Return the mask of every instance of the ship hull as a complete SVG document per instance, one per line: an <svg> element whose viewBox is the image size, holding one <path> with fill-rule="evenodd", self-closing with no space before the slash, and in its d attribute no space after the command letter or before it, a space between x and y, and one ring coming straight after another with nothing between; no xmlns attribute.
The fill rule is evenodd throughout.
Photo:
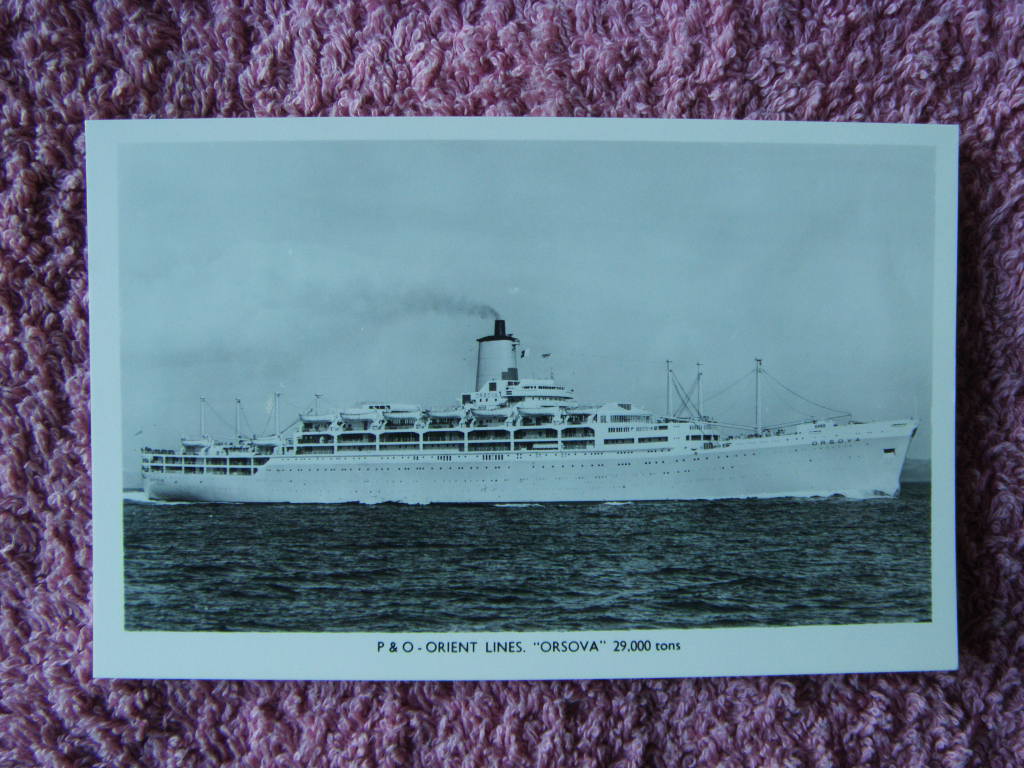
<svg viewBox="0 0 1024 768"><path fill-rule="evenodd" d="M275 456L251 476L149 472L144 477L144 489L150 499L214 502L335 503L517 503L573 501L620 501L842 496L857 498L898 495L900 474L917 424L906 421L837 426L823 433L737 439L719 447L703 449L672 447L644 450L527 451L488 453L376 453L371 455Z"/></svg>

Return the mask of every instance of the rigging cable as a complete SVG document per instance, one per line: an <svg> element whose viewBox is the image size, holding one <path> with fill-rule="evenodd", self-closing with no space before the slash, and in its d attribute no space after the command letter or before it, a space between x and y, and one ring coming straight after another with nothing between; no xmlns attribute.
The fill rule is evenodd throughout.
<svg viewBox="0 0 1024 768"><path fill-rule="evenodd" d="M768 372L762 367L761 373L766 376L781 387L791 394L808 403L815 406L834 413L845 415L849 415L849 412L823 405L801 395L788 387Z"/></svg>
<svg viewBox="0 0 1024 768"><path fill-rule="evenodd" d="M684 408L694 417L699 417L696 407L688 393L682 389L681 385L674 371L670 371L672 383L676 393L681 402L680 407L676 409L674 416L677 417L681 414Z"/></svg>
<svg viewBox="0 0 1024 768"><path fill-rule="evenodd" d="M721 392L720 394L729 396L720 398L715 404L715 411L718 415L717 422L726 419L736 426L740 426L747 430L753 430L753 424L744 421L744 417L737 415L749 413L751 402L746 393L734 389L730 392Z"/></svg>
<svg viewBox="0 0 1024 768"><path fill-rule="evenodd" d="M776 390L766 390L764 394L770 394L787 409L804 417L813 420L819 418L818 415L804 411L794 405Z"/></svg>
<svg viewBox="0 0 1024 768"><path fill-rule="evenodd" d="M709 397L705 398L705 403L709 402L719 397L729 391L755 373L754 369L751 370L724 388Z"/></svg>
<svg viewBox="0 0 1024 768"><path fill-rule="evenodd" d="M245 408L243 404L239 401L239 409L241 418L241 422L245 422L244 423L246 430L245 434L254 434L250 425Z"/></svg>
<svg viewBox="0 0 1024 768"><path fill-rule="evenodd" d="M269 427L272 421L274 413L273 408L268 412L266 421L263 428L261 432L261 436L265 436L269 434Z"/></svg>
<svg viewBox="0 0 1024 768"><path fill-rule="evenodd" d="M234 426L220 415L218 411L209 403L209 401L205 401L205 408L214 415L216 419L226 426L229 429L233 432Z"/></svg>

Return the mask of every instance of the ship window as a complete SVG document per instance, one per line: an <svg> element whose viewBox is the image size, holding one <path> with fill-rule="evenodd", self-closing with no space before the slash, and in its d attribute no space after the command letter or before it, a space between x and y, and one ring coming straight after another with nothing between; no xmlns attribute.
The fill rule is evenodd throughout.
<svg viewBox="0 0 1024 768"><path fill-rule="evenodd" d="M891 448L887 448L883 450L885 454L895 454L895 449Z"/></svg>
<svg viewBox="0 0 1024 768"><path fill-rule="evenodd" d="M467 394L462 395L462 400L463 404L467 404L470 403L471 399L471 395Z"/></svg>
<svg viewBox="0 0 1024 768"><path fill-rule="evenodd" d="M490 382L489 385L489 391L496 391L496 382Z"/></svg>

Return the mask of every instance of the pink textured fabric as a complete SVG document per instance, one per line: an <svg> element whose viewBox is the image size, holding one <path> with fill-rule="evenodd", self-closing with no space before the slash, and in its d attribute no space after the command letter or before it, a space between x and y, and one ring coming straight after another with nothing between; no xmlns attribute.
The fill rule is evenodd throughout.
<svg viewBox="0 0 1024 768"><path fill-rule="evenodd" d="M1006 766L1024 763L1024 567L1024 178L1020 166L1024 132L1024 12L1019 4L851 0L822 4L797 0L658 2L361 2L328 7L313 2L165 3L13 2L0 0L0 350L0 561L0 765L561 766L813 765ZM631 116L958 123L962 130L959 322L958 540L962 666L958 673L671 681L423 684L96 681L91 679L89 442L83 120L87 118L308 115L413 115L417 114Z"/></svg>

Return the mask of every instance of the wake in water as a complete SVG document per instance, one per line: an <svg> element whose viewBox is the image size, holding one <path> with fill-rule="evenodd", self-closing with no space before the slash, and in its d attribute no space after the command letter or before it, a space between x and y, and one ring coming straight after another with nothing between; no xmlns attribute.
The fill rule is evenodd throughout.
<svg viewBox="0 0 1024 768"><path fill-rule="evenodd" d="M144 491L138 490L125 490L123 493L123 500L134 504L143 505L166 506L176 506L196 504L198 502L180 501L154 500L149 498Z"/></svg>

